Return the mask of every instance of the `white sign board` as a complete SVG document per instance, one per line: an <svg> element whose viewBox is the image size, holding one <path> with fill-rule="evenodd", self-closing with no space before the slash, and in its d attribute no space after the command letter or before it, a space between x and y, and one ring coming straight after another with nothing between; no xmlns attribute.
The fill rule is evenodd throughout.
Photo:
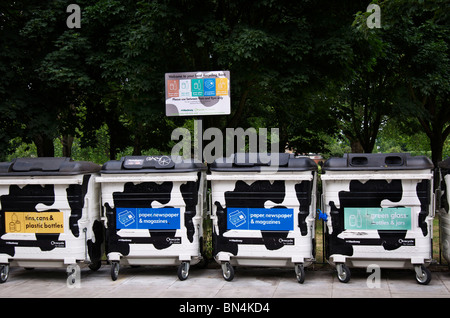
<svg viewBox="0 0 450 318"><path fill-rule="evenodd" d="M231 110L230 93L230 71L210 71L208 72L165 73L165 86L166 116L193 116L216 115L229 115Z"/></svg>

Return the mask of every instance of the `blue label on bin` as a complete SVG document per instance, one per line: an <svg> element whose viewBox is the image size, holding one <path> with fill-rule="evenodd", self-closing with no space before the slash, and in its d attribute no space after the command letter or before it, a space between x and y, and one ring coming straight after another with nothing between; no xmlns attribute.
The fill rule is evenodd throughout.
<svg viewBox="0 0 450 318"><path fill-rule="evenodd" d="M278 231L292 231L293 227L294 213L293 209L276 209L254 208L237 208L231 207L227 209L227 229L232 230L255 230Z"/></svg>
<svg viewBox="0 0 450 318"><path fill-rule="evenodd" d="M118 207L116 210L116 229L144 229L157 230L180 229L180 208L122 208Z"/></svg>

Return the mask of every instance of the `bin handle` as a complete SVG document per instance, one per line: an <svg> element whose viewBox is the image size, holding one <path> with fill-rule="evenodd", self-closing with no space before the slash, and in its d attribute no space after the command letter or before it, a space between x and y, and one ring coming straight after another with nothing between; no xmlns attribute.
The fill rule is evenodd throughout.
<svg viewBox="0 0 450 318"><path fill-rule="evenodd" d="M85 260L87 263L88 259L88 253L87 242L88 244L87 240L88 242L87 235L87 228L85 227L84 226L83 231L85 238Z"/></svg>
<svg viewBox="0 0 450 318"><path fill-rule="evenodd" d="M200 206L200 211L202 219L204 215L203 211L204 213L203 208L204 208L203 203L203 197L202 193L198 193L198 203Z"/></svg>
<svg viewBox="0 0 450 318"><path fill-rule="evenodd" d="M430 217L433 218L435 217L436 209L436 199L437 197L436 192L438 191L436 188L435 192L432 193L432 203Z"/></svg>
<svg viewBox="0 0 450 318"><path fill-rule="evenodd" d="M209 212L208 210L208 214L211 218L212 212L212 193L209 193L208 195L209 197L208 208Z"/></svg>

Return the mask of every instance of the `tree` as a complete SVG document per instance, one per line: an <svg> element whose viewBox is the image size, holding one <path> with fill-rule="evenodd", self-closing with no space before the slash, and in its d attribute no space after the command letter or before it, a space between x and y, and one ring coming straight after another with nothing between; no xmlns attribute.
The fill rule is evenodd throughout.
<svg viewBox="0 0 450 318"><path fill-rule="evenodd" d="M9 149L9 139L19 136L28 141L33 140L38 148L38 152L42 155L50 155L53 150L53 132L56 128L56 118L54 110L57 105L54 92L49 89L42 83L36 70L39 61L45 54L46 48L52 36L52 29L48 28L44 18L52 16L52 10L43 10L41 17L33 17L33 11L37 6L36 1L26 4L19 2L6 1L1 4L0 29L1 37L0 48L0 67L3 75L0 80L0 90L1 96L0 101L2 148ZM33 29L37 32L34 36L29 33Z"/></svg>
<svg viewBox="0 0 450 318"><path fill-rule="evenodd" d="M248 126L246 119L262 111L266 118L265 125L280 128L281 150L288 144L301 152L322 151L325 144L322 133L333 133L336 129L336 119L330 111L331 99L324 96L323 88L334 82L347 80L352 73L352 63L361 62L353 59L357 44L353 39L351 26L356 12L367 6L367 1L346 1L337 3L333 1L318 2L300 1L266 1L242 4L248 9L241 11L241 3L228 2L217 10L222 27L217 29L229 31L214 41L210 56L217 59L217 66L232 70L233 113L225 123L226 127Z"/></svg>
<svg viewBox="0 0 450 318"><path fill-rule="evenodd" d="M195 1L133 1L103 0L95 2L80 0L81 29L69 29L65 23L68 15L65 1L39 2L9 1L1 5L1 37L0 67L7 73L0 81L0 94L4 94L0 102L2 142L6 145L10 138L18 136L27 141L34 140L40 155L53 155L53 139L60 138L65 142L65 155L70 155L70 144L74 137L81 138L82 148L96 144L97 130L108 127L109 152L112 159L125 148L132 147L134 155L152 147L166 152L170 144L170 130L185 123L186 118L166 118L164 114L164 73L198 70L215 70L226 69L231 71L232 112L229 117L213 116L206 118L204 128L248 127L254 123L264 127L279 127L282 149L286 143L301 152L322 151L326 142L325 135L335 133L339 122L331 107L335 100L330 94L337 87L352 87L352 96L342 89L341 105L360 104L368 89L361 84L373 75L364 62L372 57L370 41L355 35L352 25L355 13L367 7L368 1L289 1L281 0L253 1L217 0ZM375 98L388 85L373 77L371 87L370 106L373 111L384 102ZM375 118L373 131L377 131L381 116ZM364 133L371 138L367 150L374 137L372 133Z"/></svg>
<svg viewBox="0 0 450 318"><path fill-rule="evenodd" d="M382 28L378 35L383 42L388 43L393 49L393 54L398 57L399 64L391 71L398 73L401 82L398 88L407 90L409 97L409 103L404 103L402 108L398 110L399 115L405 118L412 117L416 119L429 139L432 152L432 160L435 165L441 160L444 143L450 133L450 60L449 56L450 48L450 22L447 1L440 0L428 1L387 0L380 3L382 15Z"/></svg>
<svg viewBox="0 0 450 318"><path fill-rule="evenodd" d="M66 3L62 1L41 2L37 1L8 1L1 5L1 50L0 67L6 70L7 76L2 79L0 85L3 96L0 101L0 110L4 124L2 128L3 145L7 145L7 138L19 136L25 141L34 141L39 156L54 156L54 139L62 134L65 147L64 155L70 156L71 142L79 123L77 115L94 82L89 75L95 72L85 63L89 50L89 42L75 30L68 29L66 25Z"/></svg>
<svg viewBox="0 0 450 318"><path fill-rule="evenodd" d="M372 65L355 66L354 74L348 83L344 84L336 95L335 109L340 121L339 125L345 137L350 141L352 152L357 152L372 153L377 137L379 131L382 126L396 111L396 102L402 97L396 89L399 74L389 71L393 69L397 62L385 48L382 56L374 57L377 61Z"/></svg>

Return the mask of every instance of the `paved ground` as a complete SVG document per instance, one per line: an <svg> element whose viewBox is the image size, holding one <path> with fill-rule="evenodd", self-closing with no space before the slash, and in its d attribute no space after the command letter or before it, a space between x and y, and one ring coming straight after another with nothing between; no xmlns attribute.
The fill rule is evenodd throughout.
<svg viewBox="0 0 450 318"><path fill-rule="evenodd" d="M413 270L381 270L380 285L369 289L367 282L370 274L360 269L353 269L351 281L346 284L340 283L331 267L323 266L307 267L305 283L299 285L292 269L258 268L237 268L233 282L227 282L222 277L221 268L212 266L206 269L191 268L189 278L183 282L178 279L176 267L155 267L145 266L134 268L122 266L117 280L113 282L110 276L110 265L104 265L96 272L92 272L86 267L81 269L80 283L73 286L68 285L66 269L42 269L26 270L22 268L11 268L10 275L7 281L0 285L0 298L63 298L67 297L98 298L212 298L220 299L233 298L302 298L306 297L323 298L346 298L351 297L384 298L409 297L450 298L450 270L441 267L432 271L432 280L429 285L420 285L416 282Z"/></svg>

